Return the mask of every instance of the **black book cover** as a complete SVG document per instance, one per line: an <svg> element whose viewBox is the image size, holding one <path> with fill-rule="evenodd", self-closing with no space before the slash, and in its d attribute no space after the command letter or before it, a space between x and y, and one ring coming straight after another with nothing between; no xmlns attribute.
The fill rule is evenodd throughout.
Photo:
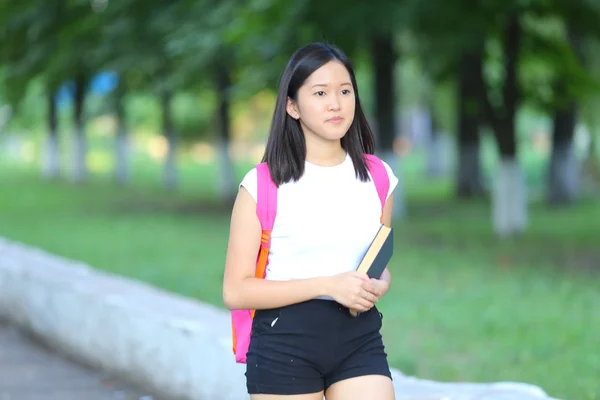
<svg viewBox="0 0 600 400"><path fill-rule="evenodd" d="M393 229L382 224L378 232L371 243L359 265L357 271L366 273L371 278L380 279L381 275L391 259L393 254Z"/></svg>

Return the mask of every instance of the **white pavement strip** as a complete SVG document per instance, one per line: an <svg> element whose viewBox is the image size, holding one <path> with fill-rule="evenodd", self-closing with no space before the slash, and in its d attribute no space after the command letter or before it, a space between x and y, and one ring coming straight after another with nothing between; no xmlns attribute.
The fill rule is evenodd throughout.
<svg viewBox="0 0 600 400"><path fill-rule="evenodd" d="M64 258L0 237L0 315L42 339L61 351L88 364L126 375L127 379L171 396L197 400L248 400L245 387L244 366L235 363L231 351L231 329L229 313L225 310L160 290L144 283L96 270L85 264ZM523 383L509 382L485 383L446 383L419 379L403 375L399 370L392 370L397 400L525 400L550 399L540 387Z"/></svg>

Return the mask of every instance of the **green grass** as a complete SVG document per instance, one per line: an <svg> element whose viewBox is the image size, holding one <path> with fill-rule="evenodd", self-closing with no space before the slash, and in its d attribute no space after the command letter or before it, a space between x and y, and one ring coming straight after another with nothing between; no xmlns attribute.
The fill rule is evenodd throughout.
<svg viewBox="0 0 600 400"><path fill-rule="evenodd" d="M600 273L600 250L598 246L600 203L584 202L579 207L551 210L542 205L531 205L531 226L521 238L503 241L497 240L490 230L489 208L486 202L457 202L449 200L451 187L447 181L424 182L414 173L408 173L409 217L397 223L396 255L390 268L394 279L393 288L380 304L384 317L384 333L391 364L405 373L423 378L447 381L520 381L539 385L552 396L566 400L600 400ZM160 188L160 170L137 166L134 186L121 190L101 175L82 185L42 181L36 171L1 163L0 178L0 235L43 248L57 254L84 261L97 268L146 281L159 287L221 306L221 286L229 223L228 207L219 205L214 198L215 169L183 165L184 186L180 192L168 193ZM238 166L238 179L248 166Z"/></svg>

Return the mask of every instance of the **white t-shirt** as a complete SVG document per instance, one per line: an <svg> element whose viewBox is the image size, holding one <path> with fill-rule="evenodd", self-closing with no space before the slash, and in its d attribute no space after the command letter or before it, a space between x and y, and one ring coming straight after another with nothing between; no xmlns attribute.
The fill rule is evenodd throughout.
<svg viewBox="0 0 600 400"><path fill-rule="evenodd" d="M351 157L347 155L344 161L337 166L323 167L306 162L304 175L296 182L291 181L278 187L277 212L272 233L272 239L266 275L267 280L291 280L333 275L355 270L380 226L381 204L373 181L363 182L356 177ZM257 173L255 168L247 173L239 186L244 186L256 202L257 196ZM384 163L390 182L388 197L396 187L398 180L388 165Z"/></svg>

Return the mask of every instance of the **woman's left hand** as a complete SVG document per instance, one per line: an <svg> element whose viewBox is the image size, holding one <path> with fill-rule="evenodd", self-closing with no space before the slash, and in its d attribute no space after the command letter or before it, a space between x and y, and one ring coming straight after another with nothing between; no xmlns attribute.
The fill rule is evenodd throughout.
<svg viewBox="0 0 600 400"><path fill-rule="evenodd" d="M375 287L377 294L377 299L375 302L380 299L386 294L389 289L390 285L388 281L384 279L379 279L371 278L370 280ZM350 310L351 315L356 317L358 315L358 311L354 309Z"/></svg>
<svg viewBox="0 0 600 400"><path fill-rule="evenodd" d="M371 281L375 287L377 292L378 299L380 299L386 294L389 289L389 284L386 280L380 279L371 278Z"/></svg>

